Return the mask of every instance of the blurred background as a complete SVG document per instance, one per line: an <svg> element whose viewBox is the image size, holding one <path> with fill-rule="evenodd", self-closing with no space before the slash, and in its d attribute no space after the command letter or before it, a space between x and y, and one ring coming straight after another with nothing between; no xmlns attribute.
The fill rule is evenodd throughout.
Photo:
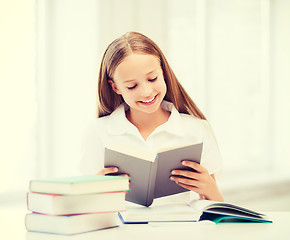
<svg viewBox="0 0 290 240"><path fill-rule="evenodd" d="M218 176L219 185L227 201L232 202L263 211L290 211L290 70L290 1L283 0L70 0L0 0L0 104L1 108L0 129L0 204L25 203L25 197L30 179L79 174L80 154L83 133L88 123L96 117L96 94L98 69L102 55L108 44L116 38L129 31L139 31L154 40L161 48L179 80L208 119L215 133L223 158L223 169Z"/></svg>

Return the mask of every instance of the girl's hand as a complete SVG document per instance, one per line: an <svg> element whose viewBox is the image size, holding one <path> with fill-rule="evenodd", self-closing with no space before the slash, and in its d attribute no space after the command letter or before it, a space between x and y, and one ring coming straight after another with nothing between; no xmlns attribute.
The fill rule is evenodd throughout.
<svg viewBox="0 0 290 240"><path fill-rule="evenodd" d="M182 187L195 192L199 194L201 199L213 200L218 201L224 201L223 197L220 191L219 190L215 180L214 175L209 175L209 174L206 168L205 168L199 164L192 161L188 161L184 160L186 161L182 161L182 165L189 167L195 170L196 172L189 171L185 170L172 170L172 172L170 172L174 175L170 177L171 180L176 182L176 183ZM181 178L183 177L187 177L185 178Z"/></svg>
<svg viewBox="0 0 290 240"><path fill-rule="evenodd" d="M119 169L116 167L107 167L103 168L99 173L98 171L97 175L114 175L126 177L130 177L129 176L128 174L118 174Z"/></svg>

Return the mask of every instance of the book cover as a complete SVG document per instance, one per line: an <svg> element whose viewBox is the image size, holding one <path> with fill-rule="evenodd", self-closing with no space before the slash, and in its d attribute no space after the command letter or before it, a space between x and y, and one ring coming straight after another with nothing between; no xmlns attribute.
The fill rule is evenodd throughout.
<svg viewBox="0 0 290 240"><path fill-rule="evenodd" d="M69 235L82 233L92 231L108 228L119 226L120 220L117 212L113 212L109 213L96 213L82 214L61 216L57 216L47 215L35 213L30 213L26 214L25 219L25 226L28 231L59 234Z"/></svg>
<svg viewBox="0 0 290 240"><path fill-rule="evenodd" d="M125 177L112 176L90 175L84 176L78 176L57 178L39 179L30 181L29 188L30 192L57 194L70 195L85 194L120 191L128 191L129 187L129 179Z"/></svg>
<svg viewBox="0 0 290 240"><path fill-rule="evenodd" d="M127 148L121 145L116 147L116 145L105 149L105 167L114 166L119 167L119 173L128 173L131 179L130 184L130 191L126 196L126 200L132 202L145 206L150 206L155 198L166 196L183 192L188 190L178 185L174 182L170 180L171 170L178 169L193 171L193 169L186 167L181 164L182 160L191 160L200 163L202 151L202 143L198 143L185 146L174 147L174 148L161 150L156 153L150 153L140 150Z"/></svg>
<svg viewBox="0 0 290 240"><path fill-rule="evenodd" d="M97 231L93 231L77 234L68 235L58 234L48 233L36 232L30 231L26 232L26 240L89 240L104 239L108 239L107 236L108 236L106 230L95 230ZM116 232L114 232L115 237L120 235ZM118 229L118 227L116 228L111 228L111 230Z"/></svg>
<svg viewBox="0 0 290 240"><path fill-rule="evenodd" d="M227 223L272 223L272 221L268 219L264 219L266 218L262 216L258 216L248 215L242 214L244 215L238 214L219 213L215 211L204 211L199 220L200 221L205 220L209 220L215 222L216 224Z"/></svg>
<svg viewBox="0 0 290 240"><path fill-rule="evenodd" d="M110 212L123 211L125 208L125 198L126 192L118 192L104 193L94 194L72 195L61 195L51 194L35 193L29 192L27 195L27 202L28 210L33 212L45 214L50 215L65 215L78 214L93 213Z"/></svg>
<svg viewBox="0 0 290 240"><path fill-rule="evenodd" d="M249 222L256 223L271 223L272 221L268 219L266 215L237 205L225 202L221 202L206 200L195 200L190 203L190 206L196 210L202 209L202 214L199 220L208 220L212 221L216 223L226 223L230 222L234 223L235 222L239 223L246 222L251 223Z"/></svg>

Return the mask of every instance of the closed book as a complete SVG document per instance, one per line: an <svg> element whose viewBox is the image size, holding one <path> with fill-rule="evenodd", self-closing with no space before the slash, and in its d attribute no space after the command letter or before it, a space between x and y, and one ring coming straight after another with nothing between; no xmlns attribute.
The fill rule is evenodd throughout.
<svg viewBox="0 0 290 240"><path fill-rule="evenodd" d="M59 234L69 235L82 233L92 231L108 228L115 227L120 224L120 220L117 212L112 212L110 213L100 213L80 214L76 215L56 216L33 213L26 214L25 221L25 226L28 231Z"/></svg>
<svg viewBox="0 0 290 240"><path fill-rule="evenodd" d="M151 152L147 152L143 150L134 148L116 143L113 143L105 149L105 167L114 166L119 167L119 173L125 173L129 175L131 179L130 182L130 193L129 191L125 200L145 206L150 206L155 198L158 198L187 191L188 190L180 186L173 181L170 180L171 170L175 169L191 171L195 171L193 169L182 165L182 160L189 160L200 163L203 143L199 143L180 146L175 146L170 148L158 150L156 153Z"/></svg>
<svg viewBox="0 0 290 240"><path fill-rule="evenodd" d="M72 195L61 195L51 194L33 193L29 192L27 195L27 200L28 210L39 213L51 215L61 215L80 214L87 213L108 212L112 212L121 211L125 209L125 196L126 192L118 192L104 193L94 194Z"/></svg>
<svg viewBox="0 0 290 240"><path fill-rule="evenodd" d="M30 182L29 188L30 192L48 193L55 194L73 195L82 194L100 193L104 192L123 191L128 191L129 187L129 178L125 177L113 176L89 175L84 176L78 176L57 178L53 178L32 180Z"/></svg>
<svg viewBox="0 0 290 240"><path fill-rule="evenodd" d="M87 240L108 239L108 240L115 239L119 239L117 238L121 235L116 231L120 229L118 228L112 228L108 230L99 230L77 234L69 235L56 234L50 233L35 232L29 231L26 232L26 240ZM107 231L111 231L110 232L109 235Z"/></svg>

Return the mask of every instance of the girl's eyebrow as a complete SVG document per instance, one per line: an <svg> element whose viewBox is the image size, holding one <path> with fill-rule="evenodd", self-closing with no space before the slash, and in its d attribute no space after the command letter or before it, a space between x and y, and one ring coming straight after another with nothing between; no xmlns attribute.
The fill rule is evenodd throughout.
<svg viewBox="0 0 290 240"><path fill-rule="evenodd" d="M146 75L150 75L152 73L156 71L156 69L155 69L151 71L146 74Z"/></svg>
<svg viewBox="0 0 290 240"><path fill-rule="evenodd" d="M130 80L126 80L122 83L127 83L133 81L137 80L136 79L132 79ZM149 71L146 75L146 76L151 74L157 70L155 69L151 71Z"/></svg>
<svg viewBox="0 0 290 240"><path fill-rule="evenodd" d="M131 82L136 80L134 79L130 80L127 80L122 83L126 83Z"/></svg>

